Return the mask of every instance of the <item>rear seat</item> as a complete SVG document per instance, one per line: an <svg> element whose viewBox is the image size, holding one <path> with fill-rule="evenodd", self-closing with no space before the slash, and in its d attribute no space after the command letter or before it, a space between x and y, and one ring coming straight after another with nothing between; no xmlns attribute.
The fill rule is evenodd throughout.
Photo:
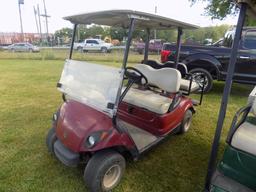
<svg viewBox="0 0 256 192"><path fill-rule="evenodd" d="M245 121L245 122L241 124L234 134L232 138L231 145L236 148L246 152L255 156L256 156L256 125L250 121ZM255 99L251 109L252 114L254 115L255 121L256 123L256 101Z"/></svg>
<svg viewBox="0 0 256 192"><path fill-rule="evenodd" d="M124 99L125 102L148 110L158 114L163 114L167 113L170 106L172 102L172 99L153 92L154 91L148 90L141 90L133 88L131 88L126 95Z"/></svg>
<svg viewBox="0 0 256 192"><path fill-rule="evenodd" d="M190 80L184 78L186 77L188 73L187 66L183 63L178 63L177 68L180 72L182 76L180 90L188 92L189 90ZM154 68L154 69L171 68L175 68L175 63L173 61L169 61L165 63L162 64L156 61L152 60L148 60L146 64ZM193 81L192 80L191 89L190 91L193 92L198 91L200 88L199 84ZM144 62L143 60L142 62Z"/></svg>
<svg viewBox="0 0 256 192"><path fill-rule="evenodd" d="M128 103L148 110L158 114L163 114L167 113L170 106L172 102L172 99L150 90L140 90L135 88L131 88L125 96L123 101ZM165 68L157 70L147 65L143 64L138 64L134 66L134 67L140 71L147 77L149 85L150 84L156 86L162 90L172 93L176 93L180 90L181 75L179 71L175 69L169 68Z"/></svg>

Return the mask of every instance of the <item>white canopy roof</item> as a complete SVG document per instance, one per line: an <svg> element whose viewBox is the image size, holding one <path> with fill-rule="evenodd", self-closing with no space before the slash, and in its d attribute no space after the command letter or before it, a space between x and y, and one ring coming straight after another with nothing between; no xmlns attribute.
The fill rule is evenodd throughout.
<svg viewBox="0 0 256 192"><path fill-rule="evenodd" d="M166 29L175 28L179 27L185 29L194 29L199 28L198 26L191 24L160 16L152 14L137 11L129 10L111 10L107 11L103 11L88 13L81 14L65 17L63 18L75 24L96 24L101 25L114 26L128 28L130 23L130 19L128 18L135 18L136 20L135 24L136 28L145 29L149 28L150 29Z"/></svg>

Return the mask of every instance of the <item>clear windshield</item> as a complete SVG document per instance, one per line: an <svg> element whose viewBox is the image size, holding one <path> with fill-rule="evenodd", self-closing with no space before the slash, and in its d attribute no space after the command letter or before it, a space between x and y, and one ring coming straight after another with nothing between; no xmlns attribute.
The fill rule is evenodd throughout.
<svg viewBox="0 0 256 192"><path fill-rule="evenodd" d="M61 84L59 90L67 95L71 98L80 102L88 105L96 109L107 113L111 115L113 114L113 111L107 107L109 103L114 104L116 99L118 90L121 80L120 69L118 68L112 67L80 61L71 60L67 60L64 67L59 83Z"/></svg>

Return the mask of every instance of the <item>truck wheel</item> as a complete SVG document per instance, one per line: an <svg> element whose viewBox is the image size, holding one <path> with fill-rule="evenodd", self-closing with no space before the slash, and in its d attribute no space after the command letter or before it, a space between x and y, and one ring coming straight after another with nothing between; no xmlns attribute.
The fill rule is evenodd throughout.
<svg viewBox="0 0 256 192"><path fill-rule="evenodd" d="M144 54L145 50L144 49L140 49L139 51L138 49L139 54L142 54L140 55Z"/></svg>
<svg viewBox="0 0 256 192"><path fill-rule="evenodd" d="M56 129L53 128L49 129L46 139L46 143L48 150L51 154L54 154L54 143L55 143L57 139L55 130Z"/></svg>
<svg viewBox="0 0 256 192"><path fill-rule="evenodd" d="M77 50L82 53L83 51L83 47L78 47Z"/></svg>
<svg viewBox="0 0 256 192"><path fill-rule="evenodd" d="M111 190L118 185L123 175L125 168L125 161L124 157L120 154L114 151L110 150L106 151L99 152L92 156L87 165L84 172L84 178L85 182L88 187L90 192L106 192Z"/></svg>
<svg viewBox="0 0 256 192"><path fill-rule="evenodd" d="M101 50L102 53L107 53L108 51L106 47L102 47Z"/></svg>
<svg viewBox="0 0 256 192"><path fill-rule="evenodd" d="M204 82L204 78L205 76L205 80L204 91L205 93L210 91L212 89L213 83L213 79L211 75L207 70L200 68L196 68L191 70L190 71L191 75L192 74L194 80L200 84L200 86L202 86Z"/></svg>
<svg viewBox="0 0 256 192"><path fill-rule="evenodd" d="M185 113L184 117L181 123L179 134L183 134L187 132L189 129L191 125L192 119L192 117L193 115L191 110L187 110Z"/></svg>

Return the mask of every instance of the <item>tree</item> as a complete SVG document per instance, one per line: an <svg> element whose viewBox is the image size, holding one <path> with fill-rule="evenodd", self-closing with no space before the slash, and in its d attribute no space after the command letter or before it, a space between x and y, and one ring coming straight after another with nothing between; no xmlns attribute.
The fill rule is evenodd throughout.
<svg viewBox="0 0 256 192"><path fill-rule="evenodd" d="M73 29L69 28L63 28L59 30L57 30L54 34L54 36L61 38L65 37L66 38L71 38L72 37L72 33Z"/></svg>
<svg viewBox="0 0 256 192"><path fill-rule="evenodd" d="M55 31L54 35L56 43L57 41L58 43L59 44L68 43L72 37L73 29L69 28L62 28L62 29Z"/></svg>
<svg viewBox="0 0 256 192"><path fill-rule="evenodd" d="M188 0L192 2L192 5L196 3L197 2L208 2L208 4L206 8L205 9L206 15L212 16L210 17L213 19L223 19L228 15L233 15L237 13L238 11L237 7L236 6L235 0Z"/></svg>
<svg viewBox="0 0 256 192"><path fill-rule="evenodd" d="M225 18L226 16L231 15L235 15L237 14L239 9L238 8L235 0L188 0L192 2L192 5L196 3L197 2L208 2L208 4L205 10L206 15L211 16L212 19L219 19L221 20ZM247 15L245 22L245 26L254 26L256 25L256 21L255 19L250 17ZM253 1L256 3L256 0Z"/></svg>
<svg viewBox="0 0 256 192"><path fill-rule="evenodd" d="M127 30L120 27L111 27L109 32L109 36L110 35L112 39L119 39L117 40L122 41L124 36L125 37L128 35Z"/></svg>

